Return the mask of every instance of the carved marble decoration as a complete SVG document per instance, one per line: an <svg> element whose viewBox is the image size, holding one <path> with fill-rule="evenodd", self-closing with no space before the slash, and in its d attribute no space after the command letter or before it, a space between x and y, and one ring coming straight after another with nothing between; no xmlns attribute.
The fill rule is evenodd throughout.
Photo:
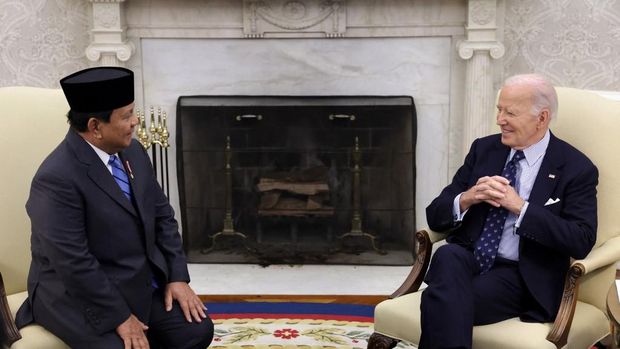
<svg viewBox="0 0 620 349"><path fill-rule="evenodd" d="M483 26L488 24L495 19L495 1L473 1L471 4L470 16L473 23Z"/></svg>
<svg viewBox="0 0 620 349"><path fill-rule="evenodd" d="M504 57L505 49L502 43L497 40L496 15L496 0L470 0L468 6L467 40L463 41L458 44L459 57L467 61L466 73L462 139L461 146L464 155L467 151L474 139L491 134L489 118L492 114L495 97L495 93L493 85L493 72L491 59L498 59Z"/></svg>
<svg viewBox="0 0 620 349"><path fill-rule="evenodd" d="M314 34L321 33L326 37L342 37L346 29L346 21L345 0L275 0L271 1L251 0L243 0L243 13L244 35L248 38L261 38L268 34L291 33L305 33Z"/></svg>
<svg viewBox="0 0 620 349"><path fill-rule="evenodd" d="M93 22L92 37L92 41L86 50L86 55L89 60L101 66L123 66L125 62L130 59L135 49L132 43L126 39L126 27L124 22L123 3L126 0L89 0L92 4Z"/></svg>
<svg viewBox="0 0 620 349"><path fill-rule="evenodd" d="M505 38L507 49L504 67L504 75L509 76L517 73L538 72L548 77L556 85L598 90L620 90L620 25L620 2L604 0L588 1L554 1L510 0L506 2L505 27Z"/></svg>
<svg viewBox="0 0 620 349"><path fill-rule="evenodd" d="M117 13L117 9L115 4L102 4L97 6L93 6L93 13L94 17L99 25L103 28L109 29L120 26L119 19L120 19Z"/></svg>

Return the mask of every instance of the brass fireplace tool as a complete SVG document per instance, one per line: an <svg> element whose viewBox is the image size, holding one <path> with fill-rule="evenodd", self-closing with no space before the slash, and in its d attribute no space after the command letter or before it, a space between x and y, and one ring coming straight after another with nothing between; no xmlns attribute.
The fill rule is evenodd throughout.
<svg viewBox="0 0 620 349"><path fill-rule="evenodd" d="M365 237L370 239L373 249L380 254L386 254L387 252L377 247L376 242L377 237L374 235L363 231L362 228L361 205L361 170L360 166L361 160L361 152L359 146L359 140L357 136L355 138L355 147L353 153L353 180L352 193L353 213L351 225L351 231L338 237L341 240L347 237Z"/></svg>
<svg viewBox="0 0 620 349"><path fill-rule="evenodd" d="M217 239L222 236L236 236L242 238L245 248L251 251L251 249L247 244L247 235L241 232L235 231L233 223L232 212L232 185L231 162L231 157L232 155L229 135L226 138L226 146L224 154L225 156L225 214L222 231L216 233L210 236L212 242L210 247L201 250L201 253L206 254L215 249Z"/></svg>
<svg viewBox="0 0 620 349"><path fill-rule="evenodd" d="M150 107L150 126L147 130L144 111L136 110L139 120L138 127L136 131L137 137L140 142L147 151L151 147L152 155L152 161L154 172L166 194L169 198L169 176L168 163L169 133L167 127L167 116L166 111L162 111L161 107L157 107L157 120L155 117L155 110L153 106ZM159 162L159 171L158 169Z"/></svg>

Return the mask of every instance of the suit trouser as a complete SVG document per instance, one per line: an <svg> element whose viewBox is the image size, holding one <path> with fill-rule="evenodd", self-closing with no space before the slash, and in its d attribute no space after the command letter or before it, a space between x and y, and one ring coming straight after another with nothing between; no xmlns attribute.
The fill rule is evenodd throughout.
<svg viewBox="0 0 620 349"><path fill-rule="evenodd" d="M422 330L419 349L471 348L473 326L493 323L521 315L531 303L531 297L521 276L516 262L498 259L489 271L481 275L478 264L471 251L457 244L448 244L437 248L424 281L429 285L422 293L421 304L421 328Z"/></svg>
<svg viewBox="0 0 620 349"><path fill-rule="evenodd" d="M153 294L147 334L151 349L206 349L213 339L214 327L210 317L203 319L201 323L197 323L194 319L192 323L187 322L179 305L175 300L171 312L166 312L164 303L163 292L158 288ZM106 349L124 349L124 344L114 330L96 338L78 339L71 341L64 339L71 348Z"/></svg>

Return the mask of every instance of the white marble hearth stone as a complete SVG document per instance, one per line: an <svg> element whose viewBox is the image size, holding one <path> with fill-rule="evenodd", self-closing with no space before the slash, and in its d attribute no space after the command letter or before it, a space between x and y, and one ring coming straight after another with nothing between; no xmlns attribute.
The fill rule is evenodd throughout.
<svg viewBox="0 0 620 349"><path fill-rule="evenodd" d="M141 67L143 87L142 100L138 99L138 107L153 105L162 107L168 112L170 132L173 136L170 152L170 183L176 183L175 115L178 96L194 95L407 95L413 97L416 105L418 129L416 154L417 158L416 197L416 228L425 227L424 207L446 186L448 178L449 113L450 97L450 69L452 41L450 37L413 37L408 38L284 39L157 39L143 38L138 45L142 56ZM179 202L177 188L173 186L170 197L173 207L179 213Z"/></svg>
<svg viewBox="0 0 620 349"><path fill-rule="evenodd" d="M369 266L347 265L272 265L265 267L249 264L189 264L189 269L191 280L190 284L197 294L206 295L385 295L389 295L399 287L411 270L411 266Z"/></svg>

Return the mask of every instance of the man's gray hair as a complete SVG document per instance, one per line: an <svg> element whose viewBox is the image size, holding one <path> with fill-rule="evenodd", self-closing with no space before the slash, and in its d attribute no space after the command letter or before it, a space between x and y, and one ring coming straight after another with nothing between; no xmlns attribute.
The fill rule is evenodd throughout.
<svg viewBox="0 0 620 349"><path fill-rule="evenodd" d="M557 115L558 105L558 99L556 91L552 84L544 77L538 74L521 74L510 77L504 82L503 86L523 85L532 87L534 91L533 94L533 102L531 111L534 115L538 115L543 108L549 108L551 120L555 119Z"/></svg>

